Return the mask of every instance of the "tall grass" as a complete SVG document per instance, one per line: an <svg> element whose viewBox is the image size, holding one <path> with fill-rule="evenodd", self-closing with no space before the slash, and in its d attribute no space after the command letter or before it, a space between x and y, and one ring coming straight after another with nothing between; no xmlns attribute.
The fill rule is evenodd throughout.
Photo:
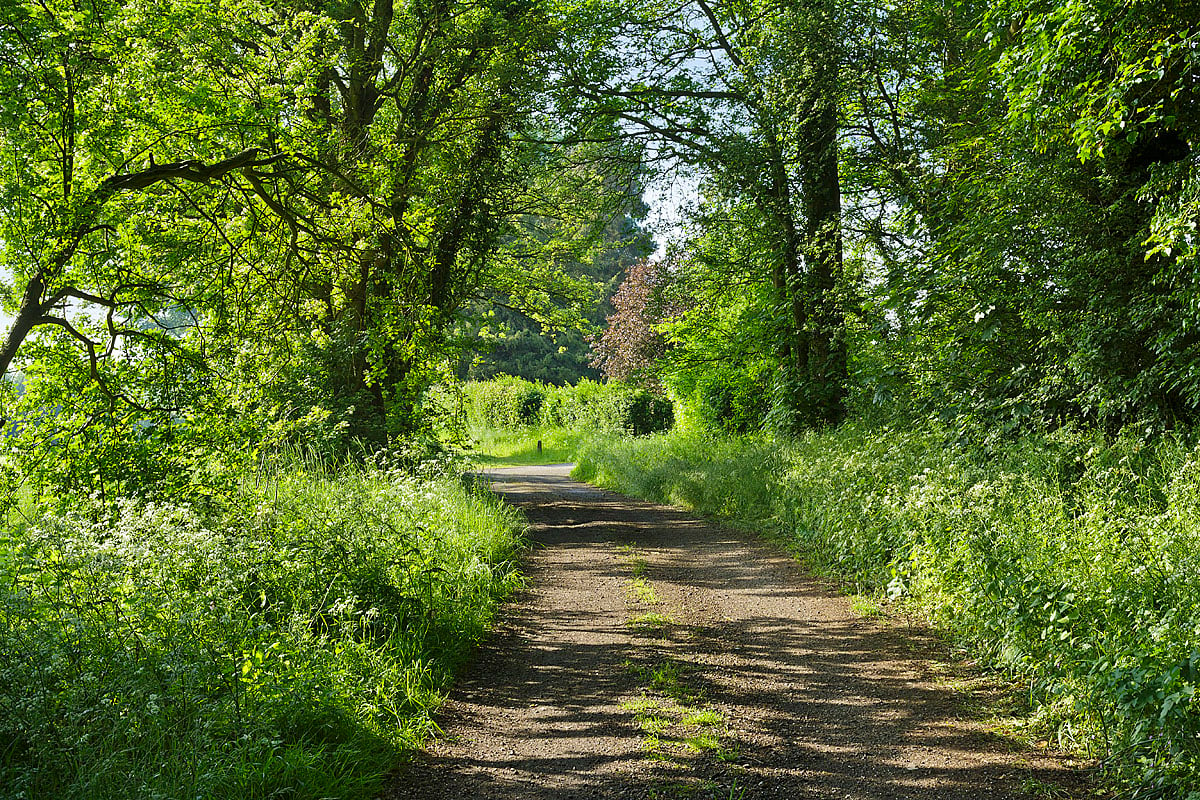
<svg viewBox="0 0 1200 800"><path fill-rule="evenodd" d="M258 478L225 511L204 517L185 506L123 501L101 508L82 501L78 513L48 513L10 530L0 541L0 796L31 798L349 798L373 796L403 751L431 731L430 713L455 667L484 630L499 601L519 580L513 564L521 544L521 527L513 512L449 479L418 479L394 471L360 468L331 473L295 465Z"/></svg>
<svg viewBox="0 0 1200 800"><path fill-rule="evenodd" d="M780 536L811 565L859 590L910 600L985 660L1022 677L1041 721L1056 731L1062 742L1096 753L1140 797L1200 798L1200 613L1200 449L1180 437L1147 444L1134 434L1107 440L1096 434L1068 430L1025 438L986 450L963 446L934 424L869 424L859 422L785 443L759 438L721 438L695 433L675 433L641 439L595 438L582 448L576 475L617 490L735 520Z"/></svg>

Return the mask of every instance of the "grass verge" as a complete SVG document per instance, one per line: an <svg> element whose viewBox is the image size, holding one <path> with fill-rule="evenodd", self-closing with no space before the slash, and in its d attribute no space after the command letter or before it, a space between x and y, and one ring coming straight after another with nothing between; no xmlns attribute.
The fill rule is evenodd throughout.
<svg viewBox="0 0 1200 800"><path fill-rule="evenodd" d="M514 429L482 429L471 432L475 450L469 456L482 467L500 466L516 466L563 463L574 461L576 453L584 438L584 433L564 428L534 426ZM543 447L538 450L539 440Z"/></svg>
<svg viewBox="0 0 1200 800"><path fill-rule="evenodd" d="M1057 744L1099 757L1129 793L1200 800L1200 629L1200 449L1182 438L1147 443L1134 434L1105 439L1097 434L1068 430L1028 437L987 449L967 447L932 423L877 425L855 422L784 443L756 437L726 438L683 432L640 438L596 437L582 446L575 477L649 500L677 504L778 536L819 572L838 578L850 591L885 601L902 599L921 610L979 659L1023 680L1036 718Z"/></svg>
<svg viewBox="0 0 1200 800"><path fill-rule="evenodd" d="M126 501L63 515L45 515L0 537L0 796L30 798L364 798L374 796L403 753L432 731L430 714L454 670L484 632L498 604L520 581L514 566L522 544L522 526L514 512L452 480L423 480L373 469L351 469L334 475L292 468L241 492L223 511L202 517L188 507Z"/></svg>

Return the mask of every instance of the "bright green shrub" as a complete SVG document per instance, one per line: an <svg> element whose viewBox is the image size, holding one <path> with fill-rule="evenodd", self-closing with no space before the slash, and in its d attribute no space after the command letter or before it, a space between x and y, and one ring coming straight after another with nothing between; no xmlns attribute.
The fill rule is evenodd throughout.
<svg viewBox="0 0 1200 800"><path fill-rule="evenodd" d="M679 504L769 530L794 546L812 566L859 589L910 599L990 662L1024 677L1039 716L1066 742L1104 753L1123 779L1148 788L1190 787L1200 782L1200 448L1175 438L1149 445L1129 434L1107 442L1097 435L1068 430L1028 437L986 450L972 449L931 424L872 425L859 422L784 443L760 437L729 438L682 432L636 440L597 438L582 448L576 476L646 498Z"/></svg>
<svg viewBox="0 0 1200 800"><path fill-rule="evenodd" d="M503 376L489 381L468 383L464 385L465 405L468 425L475 428L512 429L538 423L547 390L541 386L519 378Z"/></svg>
<svg viewBox="0 0 1200 800"><path fill-rule="evenodd" d="M575 402L573 419L564 419L565 427L581 427L591 430L622 432L638 436L669 429L674 420L672 403L667 399L653 395L645 389L617 383L603 384L603 390L588 400ZM559 391L565 394L571 392L568 386Z"/></svg>
<svg viewBox="0 0 1200 800"><path fill-rule="evenodd" d="M513 513L449 480L422 480L377 470L346 471L333 477L294 470L271 476L247 476L260 484L220 517L203 519L187 507L126 501L86 515L48 515L0 541L0 796L33 798L234 797L372 797L401 750L430 731L429 711L464 652L480 637L499 600L513 587L520 528Z"/></svg>
<svg viewBox="0 0 1200 800"><path fill-rule="evenodd" d="M502 377L490 381L465 384L463 389L468 423L475 430L510 430L537 424L549 427L577 428L642 435L669 429L675 420L670 400L655 395L643 388L617 383L603 384L584 379L574 386L544 386L516 378Z"/></svg>

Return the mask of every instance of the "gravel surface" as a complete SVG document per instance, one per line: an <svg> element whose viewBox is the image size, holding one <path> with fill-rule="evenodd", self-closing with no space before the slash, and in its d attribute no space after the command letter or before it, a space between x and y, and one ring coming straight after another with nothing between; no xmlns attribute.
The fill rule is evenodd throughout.
<svg viewBox="0 0 1200 800"><path fill-rule="evenodd" d="M669 508L648 504L568 480L570 464L488 470L494 489L529 515L535 546L526 563L529 582L437 715L444 734L398 773L385 798L591 799L712 798L835 798L845 800L1083 797L1084 777L1079 765L1048 751L1026 749L990 731L967 712L971 698L947 678L944 646L919 630L864 619L852 613L849 602L770 545Z"/></svg>

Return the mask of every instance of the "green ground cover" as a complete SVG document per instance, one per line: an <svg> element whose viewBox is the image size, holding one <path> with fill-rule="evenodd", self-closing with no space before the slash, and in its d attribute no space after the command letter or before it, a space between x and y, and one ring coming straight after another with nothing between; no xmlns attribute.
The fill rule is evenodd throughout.
<svg viewBox="0 0 1200 800"><path fill-rule="evenodd" d="M9 525L0 543L0 795L15 798L348 798L373 796L404 752L432 731L431 711L457 665L485 630L498 603L520 581L514 565L522 544L522 526L514 511L450 478L420 479L394 471L362 467L329 472L298 466L248 477L222 508L202 515L188 506L129 501L101 505L83 499L74 513L43 513Z"/></svg>
<svg viewBox="0 0 1200 800"><path fill-rule="evenodd" d="M1140 797L1200 798L1200 625L1200 449L1181 435L1150 442L1130 433L1113 438L1067 430L1029 436L988 448L967 446L933 423L853 424L783 442L761 437L722 437L682 431L642 438L594 437L583 444L575 476L619 491L732 520L780 538L818 571L839 578L849 589L918 607L984 662L1019 677L1027 689L1036 725L1055 734L1063 745L1093 754L1111 769L1113 779Z"/></svg>

